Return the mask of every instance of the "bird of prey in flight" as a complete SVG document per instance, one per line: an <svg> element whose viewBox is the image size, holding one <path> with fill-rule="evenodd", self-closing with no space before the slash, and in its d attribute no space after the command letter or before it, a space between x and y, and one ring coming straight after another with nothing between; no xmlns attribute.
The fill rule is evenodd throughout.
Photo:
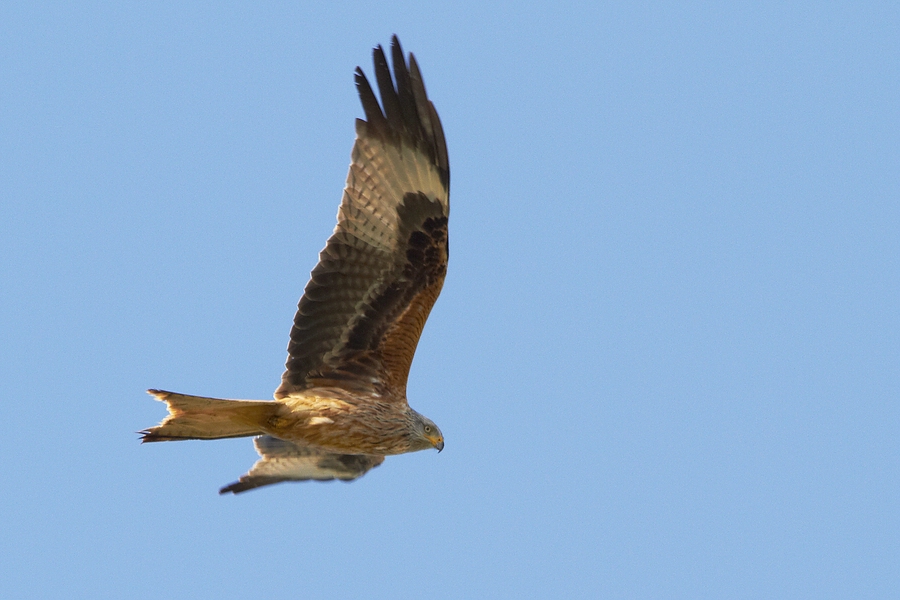
<svg viewBox="0 0 900 600"><path fill-rule="evenodd" d="M374 48L374 72L381 99L380 105L362 69L356 68L355 81L366 119L357 121L351 162L333 234L328 239L299 302L290 335L286 368L272 401L224 400L149 389L149 393L167 404L169 415L157 426L141 431L143 442L254 436L260 459L240 480L222 488L219 493L237 493L284 481L355 479L382 463L385 456L445 446L442 434L436 424L410 407L405 396L408 373L423 326L442 288L448 262L449 162L445 139L438 115L428 96L415 57L409 53L408 62L395 35L391 45L393 78L382 46Z"/></svg>

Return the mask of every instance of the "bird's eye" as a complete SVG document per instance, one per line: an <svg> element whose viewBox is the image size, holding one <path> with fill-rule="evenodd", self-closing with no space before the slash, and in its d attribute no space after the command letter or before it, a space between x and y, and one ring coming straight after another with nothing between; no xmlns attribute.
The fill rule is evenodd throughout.
<svg viewBox="0 0 900 600"><path fill-rule="evenodd" d="M426 425L424 429L425 433L431 433L432 429L430 425Z"/></svg>

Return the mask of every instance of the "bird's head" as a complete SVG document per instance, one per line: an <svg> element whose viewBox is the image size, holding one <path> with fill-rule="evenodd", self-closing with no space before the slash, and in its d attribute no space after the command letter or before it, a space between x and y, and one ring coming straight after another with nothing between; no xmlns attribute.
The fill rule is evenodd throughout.
<svg viewBox="0 0 900 600"><path fill-rule="evenodd" d="M426 417L410 409L413 414L413 418L411 436L411 450L414 451L435 448L440 452L444 447L444 441L442 433L435 423Z"/></svg>

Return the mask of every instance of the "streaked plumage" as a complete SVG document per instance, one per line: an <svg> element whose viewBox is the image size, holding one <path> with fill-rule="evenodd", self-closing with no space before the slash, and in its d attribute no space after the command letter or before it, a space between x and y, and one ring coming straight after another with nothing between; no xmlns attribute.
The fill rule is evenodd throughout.
<svg viewBox="0 0 900 600"><path fill-rule="evenodd" d="M381 98L381 105L360 68L354 76L366 118L356 121L356 137L336 228L323 249L299 304L290 336L286 369L273 401L222 400L149 390L168 405L170 414L159 426L142 431L144 442L233 437L256 435L255 445L261 458L240 481L222 488L221 493L236 493L282 481L316 479L355 479L382 462L386 455L443 447L443 436L435 424L409 407L406 397L406 380L421 331L443 284L448 258L449 164L445 140L438 115L428 98L413 54L407 64L396 35L392 41L393 80L381 45L374 50L375 75Z"/></svg>

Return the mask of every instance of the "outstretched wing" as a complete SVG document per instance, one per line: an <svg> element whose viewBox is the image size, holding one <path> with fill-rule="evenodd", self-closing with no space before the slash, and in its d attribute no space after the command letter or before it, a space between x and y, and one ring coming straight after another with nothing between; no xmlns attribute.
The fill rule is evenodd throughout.
<svg viewBox="0 0 900 600"><path fill-rule="evenodd" d="M422 328L443 284L448 258L449 168L446 144L438 116L428 97L414 57L410 53L408 65L396 36L392 40L393 81L382 46L374 50L375 73L382 101L380 106L363 72L357 67L355 80L367 120L356 120L356 135L351 164L338 215L338 223L320 256L300 301L291 333L285 372L275 396L278 400L313 386L335 386L356 391L376 393L388 398L404 399L409 369Z"/></svg>
<svg viewBox="0 0 900 600"><path fill-rule="evenodd" d="M254 444L261 457L248 472L237 481L220 489L220 494L232 493L236 494L260 487L286 481L296 481L317 480L324 481L336 479L350 481L361 476L384 461L384 456L366 455L356 455L329 453L315 447L302 445L266 435L255 438Z"/></svg>

